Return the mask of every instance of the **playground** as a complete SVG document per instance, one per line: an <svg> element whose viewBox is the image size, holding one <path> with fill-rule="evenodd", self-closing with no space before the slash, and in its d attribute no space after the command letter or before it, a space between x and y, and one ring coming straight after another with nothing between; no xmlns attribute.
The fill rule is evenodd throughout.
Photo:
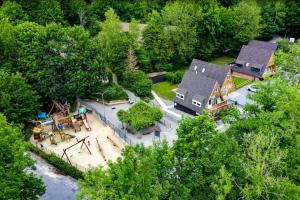
<svg viewBox="0 0 300 200"><path fill-rule="evenodd" d="M66 111L64 114L64 108L60 107L58 112L48 115L48 117L42 116L38 116L45 119L42 121L37 121L36 125L33 129L33 134L30 140L32 144L36 145L47 153L53 153L67 162L78 168L80 170L85 171L90 168L100 166L106 168L108 161L115 161L121 156L121 152L125 145L125 144L119 137L115 135L114 131L93 114L86 112L86 108L79 108L77 112L70 114Z"/></svg>

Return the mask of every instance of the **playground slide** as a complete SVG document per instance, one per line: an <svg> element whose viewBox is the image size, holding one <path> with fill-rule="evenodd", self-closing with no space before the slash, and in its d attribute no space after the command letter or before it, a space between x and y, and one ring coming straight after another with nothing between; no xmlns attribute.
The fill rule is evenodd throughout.
<svg viewBox="0 0 300 200"><path fill-rule="evenodd" d="M80 131L82 130L80 128L76 123L77 120L76 119L72 119L72 124L75 130L75 132Z"/></svg>
<svg viewBox="0 0 300 200"><path fill-rule="evenodd" d="M91 129L86 119L83 119L83 122L87 130L90 131Z"/></svg>

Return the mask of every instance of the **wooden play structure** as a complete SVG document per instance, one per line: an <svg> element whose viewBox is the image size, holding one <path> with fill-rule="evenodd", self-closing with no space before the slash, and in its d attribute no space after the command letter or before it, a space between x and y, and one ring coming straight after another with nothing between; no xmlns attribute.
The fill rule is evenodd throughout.
<svg viewBox="0 0 300 200"><path fill-rule="evenodd" d="M32 129L33 135L34 133L34 138L35 140L39 140L39 142L42 138L42 135L44 128L41 121L36 121L35 124L36 122L36 126Z"/></svg>
<svg viewBox="0 0 300 200"><path fill-rule="evenodd" d="M82 143L80 148L84 147L82 146L85 145L85 146L89 152L91 154L92 154L88 146L85 141L89 136L86 137L80 140L74 144L64 149L63 148L63 153L61 157L61 160L64 156L65 155L69 163L71 164L71 162L67 154L67 150L77 145L78 144Z"/></svg>
<svg viewBox="0 0 300 200"><path fill-rule="evenodd" d="M52 108L50 110L48 115L51 115L51 112L54 111L52 110L56 108L57 111L63 114L63 116L67 116L69 115L70 107L70 106L65 104L64 106L63 104L56 102L58 101L53 100L52 103L53 101Z"/></svg>
<svg viewBox="0 0 300 200"><path fill-rule="evenodd" d="M54 122L51 120L49 121L43 121L45 122L39 121L32 121L35 123L35 127L32 129L33 135L35 140L41 141L47 137L48 135L46 130L45 132L45 126L52 124Z"/></svg>
<svg viewBox="0 0 300 200"><path fill-rule="evenodd" d="M50 125L54 126L56 122L51 114L53 112L52 111L56 110L56 112L52 115L59 116L67 116L69 112L69 106L67 105L63 105L57 102L58 101L53 101L52 107L51 108L48 114L45 112L40 112L37 117L40 120L36 121L34 119L33 123L35 123L35 127L31 130L33 131L34 139L40 141L46 138L46 137L50 137L50 140L53 141L55 140L53 138L55 134L51 133L48 133L44 131L44 127Z"/></svg>

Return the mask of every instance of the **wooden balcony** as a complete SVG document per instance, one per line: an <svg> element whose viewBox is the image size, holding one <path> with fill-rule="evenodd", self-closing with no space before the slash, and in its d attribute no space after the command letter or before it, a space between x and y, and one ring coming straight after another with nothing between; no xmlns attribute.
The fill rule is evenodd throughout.
<svg viewBox="0 0 300 200"><path fill-rule="evenodd" d="M224 110L231 106L231 103L230 105L226 99L225 101L223 101L220 103L215 105L210 108L207 108L207 110L210 116L212 116L213 119L216 119L215 115L217 115L215 114L222 110Z"/></svg>

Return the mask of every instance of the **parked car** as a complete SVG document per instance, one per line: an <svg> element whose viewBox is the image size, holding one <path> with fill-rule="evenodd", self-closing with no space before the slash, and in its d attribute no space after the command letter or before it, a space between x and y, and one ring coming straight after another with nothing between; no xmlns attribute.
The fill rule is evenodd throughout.
<svg viewBox="0 0 300 200"><path fill-rule="evenodd" d="M249 85L248 87L248 91L252 92L256 92L258 89L256 85Z"/></svg>
<svg viewBox="0 0 300 200"><path fill-rule="evenodd" d="M134 100L130 99L129 98L129 103L132 104L136 103L135 102Z"/></svg>

